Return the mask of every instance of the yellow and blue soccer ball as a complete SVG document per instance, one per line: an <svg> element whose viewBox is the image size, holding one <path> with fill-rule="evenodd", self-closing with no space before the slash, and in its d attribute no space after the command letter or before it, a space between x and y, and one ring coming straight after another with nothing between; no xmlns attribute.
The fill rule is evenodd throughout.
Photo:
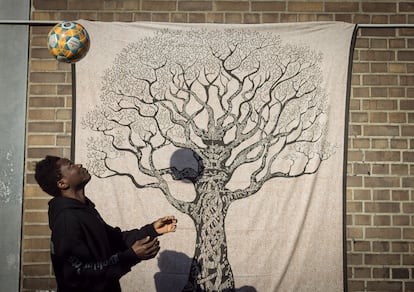
<svg viewBox="0 0 414 292"><path fill-rule="evenodd" d="M83 26L78 23L70 21L65 21L59 23L51 29L48 35L47 41L48 49L57 60L63 62L69 63L73 63L78 61L84 57L88 51L90 46L90 41L89 36L87 32Z"/></svg>

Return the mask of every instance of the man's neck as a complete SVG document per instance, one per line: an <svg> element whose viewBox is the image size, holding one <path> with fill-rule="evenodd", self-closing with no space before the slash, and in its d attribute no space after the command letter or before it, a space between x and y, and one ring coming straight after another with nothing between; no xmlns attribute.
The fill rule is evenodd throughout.
<svg viewBox="0 0 414 292"><path fill-rule="evenodd" d="M77 191L70 189L69 189L62 192L62 196L69 198L75 199L79 201L84 204L86 203L86 198L84 193L84 189L78 190Z"/></svg>

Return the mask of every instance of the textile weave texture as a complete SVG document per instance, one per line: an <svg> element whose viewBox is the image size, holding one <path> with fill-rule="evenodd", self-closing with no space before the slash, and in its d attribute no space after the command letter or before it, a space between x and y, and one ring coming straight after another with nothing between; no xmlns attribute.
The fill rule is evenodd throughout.
<svg viewBox="0 0 414 292"><path fill-rule="evenodd" d="M93 177L86 190L106 221L123 229L136 228L165 215L175 215L178 219L178 231L160 237L161 251L155 259L140 263L120 281L125 291L342 291L344 286L344 162L350 62L355 25L339 22L327 22L251 25L92 22L80 20L90 35L91 47L85 58L76 64L76 109L75 160L87 166Z"/></svg>

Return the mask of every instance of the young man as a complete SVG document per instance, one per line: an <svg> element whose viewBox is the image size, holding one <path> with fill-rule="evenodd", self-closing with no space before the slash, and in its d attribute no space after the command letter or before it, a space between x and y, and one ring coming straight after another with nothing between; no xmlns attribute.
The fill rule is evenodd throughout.
<svg viewBox="0 0 414 292"><path fill-rule="evenodd" d="M119 279L132 269L130 268L143 260L154 258L160 249L157 236L176 230L177 221L174 216L167 216L159 219L141 228L123 232L118 228L112 227L106 224L97 211L94 204L85 196L84 186L90 181L91 176L81 164L75 164L68 159L52 156L46 156L46 158L36 164L35 177L41 188L47 193L54 197L49 203L49 225L52 232L51 237L51 257L59 292L90 292L94 291L111 292L121 291Z"/></svg>

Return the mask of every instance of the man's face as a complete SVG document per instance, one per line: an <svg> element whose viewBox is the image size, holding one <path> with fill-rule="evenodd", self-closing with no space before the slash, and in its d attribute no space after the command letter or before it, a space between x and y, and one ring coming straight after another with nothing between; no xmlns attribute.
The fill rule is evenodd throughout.
<svg viewBox="0 0 414 292"><path fill-rule="evenodd" d="M60 168L61 177L60 181L64 182L68 186L77 189L83 188L87 184L91 178L91 176L87 170L80 164L75 164L71 161L67 159L63 158L57 161L57 163Z"/></svg>

